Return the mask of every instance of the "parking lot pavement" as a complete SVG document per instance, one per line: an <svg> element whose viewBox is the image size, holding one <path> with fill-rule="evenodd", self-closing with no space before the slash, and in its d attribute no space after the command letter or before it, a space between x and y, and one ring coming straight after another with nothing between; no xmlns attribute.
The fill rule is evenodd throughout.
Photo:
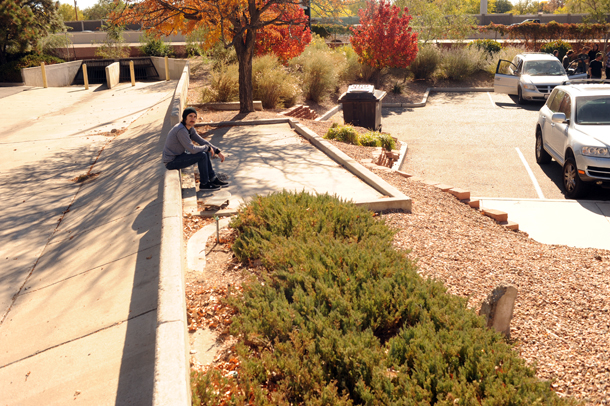
<svg viewBox="0 0 610 406"><path fill-rule="evenodd" d="M473 196L484 197L564 199L561 177L561 167L555 162L542 166L536 163L534 152L535 144L535 128L539 110L542 105L536 102L520 107L509 95L490 93L432 93L425 107L412 109L383 109L383 130L408 143L409 149L401 170L416 176L470 190ZM610 200L610 191L595 187L588 199Z"/></svg>

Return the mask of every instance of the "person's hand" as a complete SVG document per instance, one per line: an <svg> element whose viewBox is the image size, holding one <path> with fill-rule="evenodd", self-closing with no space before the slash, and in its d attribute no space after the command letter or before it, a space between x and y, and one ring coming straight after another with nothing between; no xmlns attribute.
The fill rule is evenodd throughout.
<svg viewBox="0 0 610 406"><path fill-rule="evenodd" d="M224 163L225 157L222 153L223 152L220 152L217 154L221 160L221 164L223 161Z"/></svg>
<svg viewBox="0 0 610 406"><path fill-rule="evenodd" d="M215 154L214 150L213 148L209 148L210 158L211 159L213 159Z"/></svg>

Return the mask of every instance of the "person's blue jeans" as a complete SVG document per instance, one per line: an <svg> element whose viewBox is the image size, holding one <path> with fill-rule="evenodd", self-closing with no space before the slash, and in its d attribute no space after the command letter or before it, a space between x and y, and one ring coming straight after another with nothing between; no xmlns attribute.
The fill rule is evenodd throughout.
<svg viewBox="0 0 610 406"><path fill-rule="evenodd" d="M175 157L175 159L165 165L168 170L180 169L188 167L197 163L200 175L200 183L204 185L212 180L216 177L210 158L207 152L200 152L195 154L188 154L184 153Z"/></svg>

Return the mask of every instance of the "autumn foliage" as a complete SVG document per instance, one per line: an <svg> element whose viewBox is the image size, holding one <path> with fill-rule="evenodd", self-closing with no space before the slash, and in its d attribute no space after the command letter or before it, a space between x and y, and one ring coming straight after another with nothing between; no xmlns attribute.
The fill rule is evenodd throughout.
<svg viewBox="0 0 610 406"><path fill-rule="evenodd" d="M409 14L407 7L403 10L396 6L391 6L389 2L385 0L379 2L369 1L366 9L360 11L360 26L352 29L353 35L351 39L351 43L354 50L359 56L360 62L380 70L385 67L396 68L407 68L415 58L418 51L417 41L418 35L408 26L412 18Z"/></svg>
<svg viewBox="0 0 610 406"><path fill-rule="evenodd" d="M310 29L301 25L265 25L257 34L257 39L255 47L255 55L275 54L283 64L293 58L301 54L304 50L306 45L310 43L312 38ZM292 4L284 13L289 20L300 21L306 18L302 8ZM270 9L272 10L277 8L277 6Z"/></svg>

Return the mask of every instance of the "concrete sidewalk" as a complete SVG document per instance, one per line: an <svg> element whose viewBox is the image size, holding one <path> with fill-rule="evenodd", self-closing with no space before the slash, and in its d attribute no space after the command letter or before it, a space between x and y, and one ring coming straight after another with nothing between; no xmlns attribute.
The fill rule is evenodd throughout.
<svg viewBox="0 0 610 406"><path fill-rule="evenodd" d="M160 164L161 136L169 130L168 110L176 81L122 86L112 90L95 89L88 92L79 87L39 89L34 88L0 99L1 122L0 152L5 159L0 165L1 215L0 248L3 262L0 279L0 405L63 405L77 401L87 405L151 404L154 378L155 338L162 209L162 181L166 170ZM75 176L86 173L93 162L92 173L100 173L94 178L78 185L70 180ZM126 132L115 137L109 131L122 129L131 124Z"/></svg>
<svg viewBox="0 0 610 406"><path fill-rule="evenodd" d="M582 248L591 248L610 249L610 202L604 201L534 199L517 199L479 198L481 208L500 210L507 213L510 221L518 222L520 231L527 232L532 239L545 244L556 244Z"/></svg>

